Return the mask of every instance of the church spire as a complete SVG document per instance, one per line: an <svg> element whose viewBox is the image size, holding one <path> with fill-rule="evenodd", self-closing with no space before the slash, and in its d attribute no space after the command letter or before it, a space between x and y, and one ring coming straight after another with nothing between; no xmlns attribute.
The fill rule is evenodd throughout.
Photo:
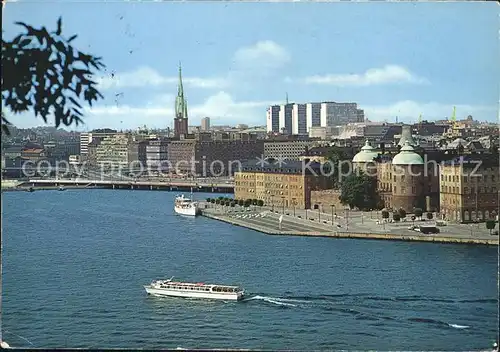
<svg viewBox="0 0 500 352"><path fill-rule="evenodd" d="M176 118L182 118L187 119L187 103L185 98L184 95L182 79L182 71L181 64L179 61L179 73L178 94L175 103L175 112Z"/></svg>
<svg viewBox="0 0 500 352"><path fill-rule="evenodd" d="M178 92L178 96L182 96L182 98L184 94L183 93L182 75L182 71L181 62L179 62L179 75Z"/></svg>

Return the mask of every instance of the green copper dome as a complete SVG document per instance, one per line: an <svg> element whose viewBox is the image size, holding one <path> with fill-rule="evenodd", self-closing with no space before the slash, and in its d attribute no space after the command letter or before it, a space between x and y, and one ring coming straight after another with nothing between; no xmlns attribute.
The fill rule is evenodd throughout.
<svg viewBox="0 0 500 352"><path fill-rule="evenodd" d="M401 148L400 153L399 153L393 158L392 163L394 165L422 165L425 163L424 162L421 156L415 152L413 147L409 145L409 142L405 142L405 145Z"/></svg>
<svg viewBox="0 0 500 352"><path fill-rule="evenodd" d="M369 141L366 141L364 146L362 147L361 151L354 156L352 161L356 163L362 163L373 162L373 159L377 157L378 156L378 152L370 145Z"/></svg>

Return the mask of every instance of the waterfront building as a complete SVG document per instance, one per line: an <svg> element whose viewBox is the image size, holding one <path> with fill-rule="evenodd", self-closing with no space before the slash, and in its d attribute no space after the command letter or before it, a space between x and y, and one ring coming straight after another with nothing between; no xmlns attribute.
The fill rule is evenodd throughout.
<svg viewBox="0 0 500 352"><path fill-rule="evenodd" d="M213 139L211 134L198 134L193 138L169 142L167 150L170 165L179 173L189 175L214 176L225 176L230 175L239 169L239 165L244 161L254 159L261 158L264 153L264 141L256 139Z"/></svg>
<svg viewBox="0 0 500 352"><path fill-rule="evenodd" d="M26 149L23 149L21 153L21 158L32 161L32 162L36 162L47 159L46 158L46 151L42 148L30 148Z"/></svg>
<svg viewBox="0 0 500 352"><path fill-rule="evenodd" d="M203 117L201 121L201 131L210 131L210 118L208 117Z"/></svg>
<svg viewBox="0 0 500 352"><path fill-rule="evenodd" d="M145 164L149 167L157 167L161 165L168 160L168 146L171 140L163 139L158 139L154 140L149 140L144 146L144 154Z"/></svg>
<svg viewBox="0 0 500 352"><path fill-rule="evenodd" d="M119 132L115 131L117 130L106 129L102 130L95 130L91 132L84 132L80 133L80 154L84 158L86 158L89 152L88 149L90 144L95 140L99 142L106 137L115 135Z"/></svg>
<svg viewBox="0 0 500 352"><path fill-rule="evenodd" d="M44 144L44 148L46 151L46 156L54 160L69 160L69 156L79 154L81 145L79 141L60 141L56 142L52 141Z"/></svg>
<svg viewBox="0 0 500 352"><path fill-rule="evenodd" d="M97 164L106 165L113 167L118 166L128 166L129 162L129 146L131 142L131 136L128 134L116 134L111 136L105 137L96 147L95 155L96 159L95 160Z"/></svg>
<svg viewBox="0 0 500 352"><path fill-rule="evenodd" d="M149 140L137 139L130 142L128 148L128 159L130 163L135 162L141 163L139 164L145 166L146 166L147 162L146 149L150 142Z"/></svg>
<svg viewBox="0 0 500 352"><path fill-rule="evenodd" d="M167 148L167 152L169 163L170 168L171 166L173 172L183 175L193 175L196 171L194 167L195 156L196 146L197 141L194 139L182 139L180 140L175 140L168 144Z"/></svg>
<svg viewBox="0 0 500 352"><path fill-rule="evenodd" d="M311 208L311 191L324 189L328 189L332 187L332 178L322 174L320 163L307 160L302 161L292 161L285 164L270 158L264 163L258 163L251 161L243 164L241 171L235 173L235 199L254 199L263 200L266 205L271 206L288 208L307 209Z"/></svg>
<svg viewBox="0 0 500 352"><path fill-rule="evenodd" d="M78 155L70 155L69 158L69 164L74 166L81 165L82 161L81 155L77 154Z"/></svg>
<svg viewBox="0 0 500 352"><path fill-rule="evenodd" d="M23 145L12 145L2 150L2 156L6 158L4 159L14 159L18 157L21 157L22 152L25 148L25 146Z"/></svg>
<svg viewBox="0 0 500 352"><path fill-rule="evenodd" d="M178 93L175 102L175 107L174 130L174 135L177 137L188 134L188 123L187 102L184 96L183 86L182 79L182 71L180 63L179 65L179 76Z"/></svg>
<svg viewBox="0 0 500 352"><path fill-rule="evenodd" d="M483 157L475 156L456 158L443 164L440 171L440 212L443 219L456 222L464 222L483 221L489 219L494 219L498 214L498 208L499 184L500 177L498 155L494 155Z"/></svg>

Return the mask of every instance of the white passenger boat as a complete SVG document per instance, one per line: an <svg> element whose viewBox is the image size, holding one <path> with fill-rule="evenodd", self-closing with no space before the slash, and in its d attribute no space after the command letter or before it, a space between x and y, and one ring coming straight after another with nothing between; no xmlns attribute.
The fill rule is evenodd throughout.
<svg viewBox="0 0 500 352"><path fill-rule="evenodd" d="M149 285L143 286L148 294L158 296L168 296L190 298L199 298L240 301L244 296L244 289L242 289L237 286L232 286L198 283L186 283L173 281L173 278L166 280L155 280Z"/></svg>
<svg viewBox="0 0 500 352"><path fill-rule="evenodd" d="M175 197L174 210L177 214L191 216L197 216L199 212L198 203L190 198L184 197L184 195L183 195Z"/></svg>

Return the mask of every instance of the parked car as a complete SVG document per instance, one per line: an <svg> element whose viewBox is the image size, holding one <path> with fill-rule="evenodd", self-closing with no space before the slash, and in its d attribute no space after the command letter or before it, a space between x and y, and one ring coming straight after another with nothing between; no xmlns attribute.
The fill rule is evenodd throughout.
<svg viewBox="0 0 500 352"><path fill-rule="evenodd" d="M433 234L440 233L440 229L435 226L420 226L419 229L421 233L426 234Z"/></svg>

